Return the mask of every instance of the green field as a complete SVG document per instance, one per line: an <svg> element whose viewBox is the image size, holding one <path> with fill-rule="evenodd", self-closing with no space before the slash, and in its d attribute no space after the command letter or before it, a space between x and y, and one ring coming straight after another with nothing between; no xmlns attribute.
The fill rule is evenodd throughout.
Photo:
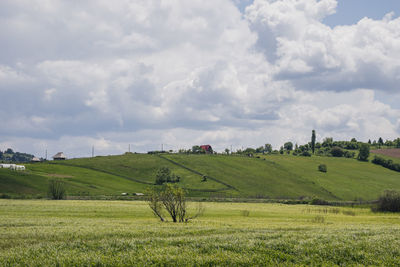
<svg viewBox="0 0 400 267"><path fill-rule="evenodd" d="M38 200L0 200L0 266L137 266L160 265L166 266L221 265L227 266L278 265L284 266L301 265L357 265L361 266L372 265L400 266L400 216L392 214L372 214L369 209L355 208L339 208L302 205L222 203L204 203L205 211L203 216L187 224L162 223L153 217L146 203L137 201L63 201ZM197 204L189 203L193 209Z"/></svg>
<svg viewBox="0 0 400 267"><path fill-rule="evenodd" d="M241 156L168 154L160 155L134 154L74 159L63 161L32 164L26 164L27 172L16 172L0 168L0 193L11 196L22 197L30 196L37 197L46 197L48 180L55 177L66 181L68 197L88 197L111 196L117 197L126 192L130 194L145 192L147 188L154 187L155 175L158 168L165 166L170 168L176 174L182 177L179 185L187 190L189 196L205 198L238 198L299 199L316 197L334 201L375 200L386 189L400 190L400 173L396 172L368 162L362 162L352 159L314 156L310 157L304 157L288 155L268 155L252 158ZM318 164L326 164L328 168L328 173L318 172ZM207 176L207 182L202 181L203 175Z"/></svg>

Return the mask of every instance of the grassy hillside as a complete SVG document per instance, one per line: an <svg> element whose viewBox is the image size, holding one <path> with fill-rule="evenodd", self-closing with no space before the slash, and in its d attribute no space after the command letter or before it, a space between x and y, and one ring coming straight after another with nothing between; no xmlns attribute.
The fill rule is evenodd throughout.
<svg viewBox="0 0 400 267"><path fill-rule="evenodd" d="M376 199L381 192L386 189L400 189L400 173L395 172L367 162L362 162L352 159L312 156L314 157L300 157L288 155L270 155L259 158L247 158L231 156L177 155L168 155L167 157L175 161L209 175L214 176L239 189L238 194L250 197L263 196L271 198L286 198L306 196L315 196L332 200L349 200L362 199L367 200ZM318 172L318 164L326 164L328 168L328 173Z"/></svg>
<svg viewBox="0 0 400 267"><path fill-rule="evenodd" d="M27 171L23 173L6 170L0 170L0 193L13 194L37 194L46 195L48 179L56 177L65 181L67 185L67 191L70 196L101 195L107 195L120 196L122 192L134 193L143 192L149 187L154 187L156 169L164 166L169 168L182 178L179 184L189 191L190 196L214 197L275 198L296 198L316 196L328 200L353 200L357 199L370 200L376 199L381 192L386 189L393 189L400 190L400 173L392 171L368 162L360 162L354 159L323 157L298 157L290 155L271 155L254 158L234 156L212 155L193 155L171 154L160 155L128 154L127 155L74 159L64 161L33 164L26 164ZM326 164L328 168L328 173L319 172L317 168L319 164ZM203 174L207 176L207 182L202 182Z"/></svg>

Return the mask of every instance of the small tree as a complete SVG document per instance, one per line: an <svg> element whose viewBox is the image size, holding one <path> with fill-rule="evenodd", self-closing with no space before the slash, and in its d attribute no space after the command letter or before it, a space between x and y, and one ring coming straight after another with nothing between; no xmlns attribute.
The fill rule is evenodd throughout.
<svg viewBox="0 0 400 267"><path fill-rule="evenodd" d="M368 144L366 143L362 143L360 147L359 152L357 159L361 161L368 161L368 159L370 152L370 148Z"/></svg>
<svg viewBox="0 0 400 267"><path fill-rule="evenodd" d="M160 185L164 184L165 183L175 183L180 182L180 176L173 174L168 167L162 167L157 171L156 175L156 179L155 184Z"/></svg>
<svg viewBox="0 0 400 267"><path fill-rule="evenodd" d="M265 144L264 152L265 151L267 153L272 153L272 149L273 151L272 146L271 144Z"/></svg>
<svg viewBox="0 0 400 267"><path fill-rule="evenodd" d="M163 209L165 209L171 217L173 222L186 222L197 217L203 213L204 210L200 205L197 211L193 216L189 217L187 213L186 200L185 195L185 191L181 188L175 185L170 184L166 184L162 191L149 190L147 199L149 206L152 210L154 215L157 216L163 223L165 220L163 214Z"/></svg>
<svg viewBox="0 0 400 267"><path fill-rule="evenodd" d="M312 130L311 144L311 148L313 155L315 151L315 145L316 137L315 130Z"/></svg>
<svg viewBox="0 0 400 267"><path fill-rule="evenodd" d="M170 169L166 167L162 167L157 171L156 175L156 179L155 183L158 185L162 185L170 179L171 173Z"/></svg>
<svg viewBox="0 0 400 267"><path fill-rule="evenodd" d="M378 143L379 147L384 144L383 139L380 137L379 136Z"/></svg>
<svg viewBox="0 0 400 267"><path fill-rule="evenodd" d="M293 143L291 142L286 142L284 145L284 149L287 151L292 151L293 149Z"/></svg>
<svg viewBox="0 0 400 267"><path fill-rule="evenodd" d="M64 199L66 195L65 182L61 180L57 179L50 179L49 182L48 193L51 198L51 199L58 200Z"/></svg>

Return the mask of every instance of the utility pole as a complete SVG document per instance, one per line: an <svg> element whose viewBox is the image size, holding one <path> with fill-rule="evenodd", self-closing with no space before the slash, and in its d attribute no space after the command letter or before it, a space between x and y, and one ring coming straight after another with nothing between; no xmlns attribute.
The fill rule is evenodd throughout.
<svg viewBox="0 0 400 267"><path fill-rule="evenodd" d="M128 147L128 152L130 152L130 143Z"/></svg>
<svg viewBox="0 0 400 267"><path fill-rule="evenodd" d="M45 160L47 160L47 148L45 151Z"/></svg>
<svg viewBox="0 0 400 267"><path fill-rule="evenodd" d="M163 144L161 144L161 151L163 151Z"/></svg>
<svg viewBox="0 0 400 267"><path fill-rule="evenodd" d="M233 151L232 150L232 146L231 144L230 149L231 155Z"/></svg>
<svg viewBox="0 0 400 267"><path fill-rule="evenodd" d="M94 157L94 146L92 146L92 157Z"/></svg>

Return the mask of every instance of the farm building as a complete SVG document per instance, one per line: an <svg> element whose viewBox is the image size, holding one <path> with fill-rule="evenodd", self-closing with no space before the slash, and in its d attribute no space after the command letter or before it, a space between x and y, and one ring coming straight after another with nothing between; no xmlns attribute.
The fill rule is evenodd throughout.
<svg viewBox="0 0 400 267"><path fill-rule="evenodd" d="M13 166L9 169L20 171L24 171L25 170L25 166L23 165L15 165Z"/></svg>
<svg viewBox="0 0 400 267"><path fill-rule="evenodd" d="M0 168L7 168L13 170L18 170L22 171L25 170L25 166L24 165L8 164L0 164Z"/></svg>
<svg viewBox="0 0 400 267"><path fill-rule="evenodd" d="M211 146L209 145L202 145L199 147L207 153L213 153L213 150Z"/></svg>
<svg viewBox="0 0 400 267"><path fill-rule="evenodd" d="M31 160L32 163L41 162L41 160L39 158L35 157L34 156Z"/></svg>
<svg viewBox="0 0 400 267"><path fill-rule="evenodd" d="M53 156L53 160L66 160L66 158L67 158L63 152L58 152L57 154Z"/></svg>
<svg viewBox="0 0 400 267"><path fill-rule="evenodd" d="M0 168L6 168L10 169L14 166L16 165L14 164L0 164Z"/></svg>

